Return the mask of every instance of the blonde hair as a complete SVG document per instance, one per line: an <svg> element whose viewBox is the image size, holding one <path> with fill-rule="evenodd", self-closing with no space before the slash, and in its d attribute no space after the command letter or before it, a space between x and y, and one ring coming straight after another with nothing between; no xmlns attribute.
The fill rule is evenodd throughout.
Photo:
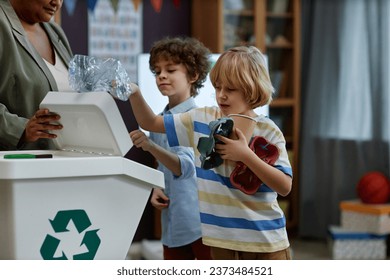
<svg viewBox="0 0 390 280"><path fill-rule="evenodd" d="M272 100L272 95L274 91L266 65L265 57L263 55L255 46L239 46L227 50L221 55L210 72L210 80L215 88L218 83L226 85L229 87L238 89L243 91L245 99L252 109L269 104Z"/></svg>

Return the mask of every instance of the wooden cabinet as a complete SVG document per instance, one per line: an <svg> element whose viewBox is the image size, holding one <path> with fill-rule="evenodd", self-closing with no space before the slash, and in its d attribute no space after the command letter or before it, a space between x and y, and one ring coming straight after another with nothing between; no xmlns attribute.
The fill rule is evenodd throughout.
<svg viewBox="0 0 390 280"><path fill-rule="evenodd" d="M293 187L292 192L285 198L280 197L279 201L286 214L288 229L292 231L297 228L299 211L299 169L300 101L300 0L192 0L192 20L191 35L201 41L214 53L220 53L231 47L239 45L254 45L267 55L270 75L275 91L274 99L270 106L270 116L281 129L285 136L294 174Z"/></svg>

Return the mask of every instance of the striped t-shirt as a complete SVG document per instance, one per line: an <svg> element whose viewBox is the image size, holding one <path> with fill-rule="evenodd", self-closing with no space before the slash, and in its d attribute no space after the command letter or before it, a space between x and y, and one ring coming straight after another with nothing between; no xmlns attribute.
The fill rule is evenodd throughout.
<svg viewBox="0 0 390 280"><path fill-rule="evenodd" d="M209 122L222 117L219 107L206 107L204 108L197 108L184 113L172 115L164 115L164 124L170 146L188 146L194 148L195 156L195 162L198 184L199 206L202 226L202 235L203 243L210 246L240 251L255 252L273 252L289 248L285 217L277 201L277 193L263 183L255 195L247 195L231 185L229 178L235 166L234 162L225 160L223 164L215 168L207 170L201 168L200 154L196 147L200 137L208 137L210 133ZM292 177L292 171L286 150L284 136L278 127L267 117L261 115L256 118L257 123L252 136L261 136L279 148L280 155L274 166L286 174Z"/></svg>

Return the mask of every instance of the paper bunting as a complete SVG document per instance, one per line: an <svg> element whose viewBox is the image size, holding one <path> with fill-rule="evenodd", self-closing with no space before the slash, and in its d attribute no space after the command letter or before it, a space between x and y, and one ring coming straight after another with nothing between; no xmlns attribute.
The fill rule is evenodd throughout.
<svg viewBox="0 0 390 280"><path fill-rule="evenodd" d="M76 4L77 0L64 0L64 4L67 10L70 15L73 14ZM157 13L160 13L162 8L163 0L150 0L153 8ZM88 0L88 9L92 11L93 12L97 3L98 0ZM110 0L110 1L115 12L117 12L118 8L119 0ZM143 0L132 0L135 10L137 11L139 6L142 1ZM179 0L173 0L173 3L176 8L179 8L180 6L181 1Z"/></svg>
<svg viewBox="0 0 390 280"><path fill-rule="evenodd" d="M160 13L162 6L162 4L163 0L151 0L151 3L154 9L157 13Z"/></svg>
<svg viewBox="0 0 390 280"><path fill-rule="evenodd" d="M135 11L138 11L139 4L143 1L141 0L132 0L134 7Z"/></svg>
<svg viewBox="0 0 390 280"><path fill-rule="evenodd" d="M88 9L92 11L93 12L95 8L96 4L98 0L88 0Z"/></svg>
<svg viewBox="0 0 390 280"><path fill-rule="evenodd" d="M115 13L117 13L118 8L119 0L112 0L110 1Z"/></svg>
<svg viewBox="0 0 390 280"><path fill-rule="evenodd" d="M69 16L73 16L77 2L77 0L64 0L64 5L67 12Z"/></svg>
<svg viewBox="0 0 390 280"><path fill-rule="evenodd" d="M160 13L161 11L162 6L163 2L163 0L151 0L151 3L154 9L157 13ZM176 8L179 8L180 6L181 1L179 0L173 0L173 3Z"/></svg>
<svg viewBox="0 0 390 280"><path fill-rule="evenodd" d="M173 0L174 6L177 8L181 7L180 6L180 0Z"/></svg>

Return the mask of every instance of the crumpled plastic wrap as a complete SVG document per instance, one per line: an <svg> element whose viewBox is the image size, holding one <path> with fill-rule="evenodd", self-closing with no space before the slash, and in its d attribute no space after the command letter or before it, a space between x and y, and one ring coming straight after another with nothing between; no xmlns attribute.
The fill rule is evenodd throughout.
<svg viewBox="0 0 390 280"><path fill-rule="evenodd" d="M75 55L70 62L69 67L69 83L73 90L80 92L103 91L109 92L113 96L123 101L127 101L132 91L130 84L130 79L126 71L118 59L110 58L105 59L89 56L79 55Z"/></svg>

